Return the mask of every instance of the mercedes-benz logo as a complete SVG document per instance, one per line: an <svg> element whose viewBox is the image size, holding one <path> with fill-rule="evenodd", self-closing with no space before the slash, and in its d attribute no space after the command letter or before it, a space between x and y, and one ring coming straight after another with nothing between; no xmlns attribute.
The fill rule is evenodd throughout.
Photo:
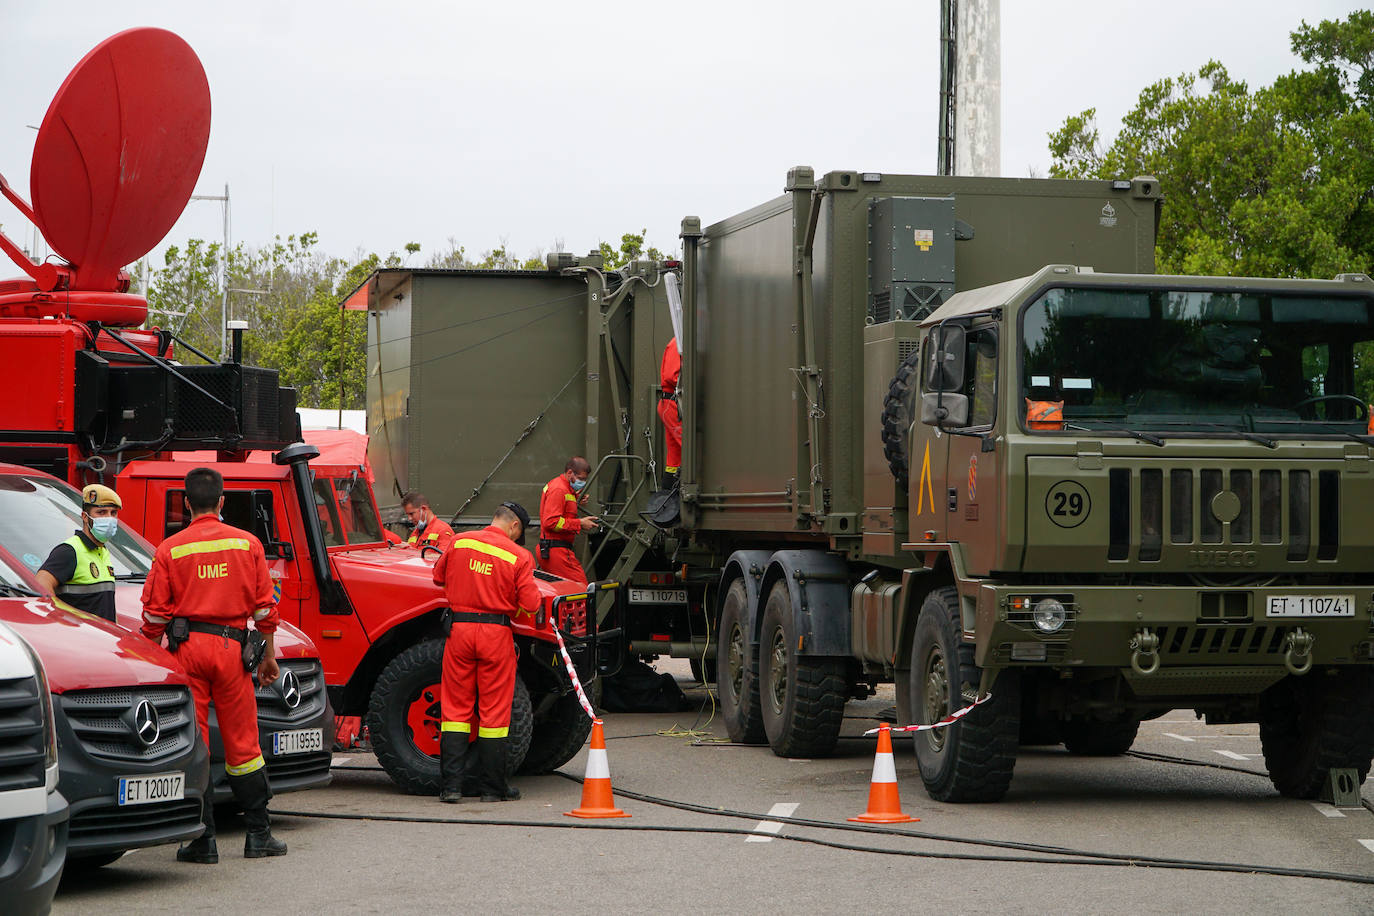
<svg viewBox="0 0 1374 916"><path fill-rule="evenodd" d="M148 699L142 698L136 705L133 712L133 729L136 735L145 747L150 747L157 743L160 736L161 727L157 709Z"/></svg>
<svg viewBox="0 0 1374 916"><path fill-rule="evenodd" d="M302 698L299 680L294 671L287 669L283 673L278 683L278 691L289 709L294 709L298 707Z"/></svg>

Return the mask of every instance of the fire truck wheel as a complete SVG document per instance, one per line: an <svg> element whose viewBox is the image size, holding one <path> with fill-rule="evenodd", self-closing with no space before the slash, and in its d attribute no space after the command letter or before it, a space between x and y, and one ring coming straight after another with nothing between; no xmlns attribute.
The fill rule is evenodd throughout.
<svg viewBox="0 0 1374 916"><path fill-rule="evenodd" d="M528 750L519 771L524 773L541 774L553 771L574 757L586 742L591 729L591 720L586 714L574 692L570 691L561 695L544 697L537 703L533 719L533 729Z"/></svg>
<svg viewBox="0 0 1374 916"><path fill-rule="evenodd" d="M1064 745L1071 754L1082 756L1118 756L1124 754L1131 748L1137 736L1140 722L1134 716L1121 720L1107 722L1078 718L1068 720L1059 726Z"/></svg>
<svg viewBox="0 0 1374 916"><path fill-rule="evenodd" d="M778 582L773 587L765 607L760 641L759 684L761 716L764 731L774 754L786 757L818 757L832 753L838 738L846 699L848 695L845 662L838 658L798 656L790 593L785 582Z"/></svg>
<svg viewBox="0 0 1374 916"><path fill-rule="evenodd" d="M1009 788L1018 747L1020 708L1019 673L1003 670L992 687L992 699L950 726L916 733L913 738L918 765L928 794L939 802L988 802L1000 800ZM964 641L958 594L954 587L933 589L922 604L913 639L910 707L918 723L930 724L967 705L962 693L966 685L977 690L982 672L974 663L974 645Z"/></svg>
<svg viewBox="0 0 1374 916"><path fill-rule="evenodd" d="M749 647L747 594L744 582L737 579L730 584L723 600L714 666L721 712L730 740L739 743L760 745L767 741L761 715L757 659L751 656Z"/></svg>
<svg viewBox="0 0 1374 916"><path fill-rule="evenodd" d="M1374 754L1374 671L1346 668L1327 676L1316 670L1301 677L1289 675L1260 695L1260 737L1265 763L1274 787L1284 796L1306 799L1316 798L1326 783L1331 768L1354 768L1362 782L1368 774Z"/></svg>
<svg viewBox="0 0 1374 916"><path fill-rule="evenodd" d="M398 786L407 792L418 795L437 794L439 786L438 738L441 719L439 691L444 641L433 639L411 646L397 655L383 670L375 684L369 706L368 726L374 751L379 763ZM508 773L514 773L523 761L531 739L533 720L529 694L521 678L517 674L508 742Z"/></svg>
<svg viewBox="0 0 1374 916"><path fill-rule="evenodd" d="M919 350L914 350L904 360L890 384L883 406L881 436L885 458L901 492L908 488L910 466L909 451L910 428L916 417L916 396Z"/></svg>

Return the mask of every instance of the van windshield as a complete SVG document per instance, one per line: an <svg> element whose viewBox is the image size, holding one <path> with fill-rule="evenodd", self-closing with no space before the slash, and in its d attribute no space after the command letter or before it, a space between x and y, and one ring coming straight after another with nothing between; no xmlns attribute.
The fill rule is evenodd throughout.
<svg viewBox="0 0 1374 916"><path fill-rule="evenodd" d="M43 477L9 474L0 476L0 544L32 571L39 569L54 546L72 536L81 526L82 503L80 493L63 482ZM106 546L117 578L138 578L146 576L153 560L148 545L122 523Z"/></svg>
<svg viewBox="0 0 1374 916"><path fill-rule="evenodd" d="M1049 291L1023 310L1021 385L1029 432L1063 430L1150 431L1162 434L1263 433L1273 435L1364 435L1370 428L1368 404L1374 397L1374 314L1368 297L1323 297L1227 291L1060 288Z"/></svg>

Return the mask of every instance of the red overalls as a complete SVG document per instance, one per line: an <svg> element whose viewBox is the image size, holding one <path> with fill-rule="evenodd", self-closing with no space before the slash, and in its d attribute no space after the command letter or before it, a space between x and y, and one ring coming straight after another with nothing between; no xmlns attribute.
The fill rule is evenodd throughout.
<svg viewBox="0 0 1374 916"><path fill-rule="evenodd" d="M677 349L676 338L672 338L665 348L661 364L661 396L657 404L658 413L664 425L665 445L665 473L677 474L681 463L682 439L682 426L679 406L675 397L681 373L681 356Z"/></svg>
<svg viewBox="0 0 1374 916"><path fill-rule="evenodd" d="M277 629L278 615L263 548L256 536L206 515L198 518L159 545L142 593L144 612L143 634L158 643L173 616L244 630L251 618L261 633L272 633ZM193 631L174 654L190 678L200 732L208 747L208 705L213 699L226 757L226 771L232 776L243 776L265 767L259 743L256 700L251 675L243 668L241 643L225 636Z"/></svg>
<svg viewBox="0 0 1374 916"><path fill-rule="evenodd" d="M577 497L572 491L566 477L560 474L544 486L540 502L540 523L539 568L582 585L587 584L587 577L573 549L574 538L583 527L577 515Z"/></svg>
<svg viewBox="0 0 1374 916"><path fill-rule="evenodd" d="M445 551L454 537L454 532L450 525L436 515L429 520L422 532L417 529L411 533L405 544L411 547L420 548L427 546L433 546Z"/></svg>
<svg viewBox="0 0 1374 916"><path fill-rule="evenodd" d="M533 579L534 558L493 525L455 538L433 568L433 582L443 586L454 618L445 646L441 680L441 780L445 793L500 795L505 794L505 752L514 695L517 653L508 619L519 613L533 613L541 597ZM464 767L464 758L475 730L477 767Z"/></svg>

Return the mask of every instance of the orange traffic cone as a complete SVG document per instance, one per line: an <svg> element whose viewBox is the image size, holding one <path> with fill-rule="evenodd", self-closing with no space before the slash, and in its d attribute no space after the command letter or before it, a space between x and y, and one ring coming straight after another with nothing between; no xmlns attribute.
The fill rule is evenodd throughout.
<svg viewBox="0 0 1374 916"><path fill-rule="evenodd" d="M610 775L603 734L602 721L594 718L583 786L581 805L565 815L582 818L615 818L632 816L614 806Z"/></svg>
<svg viewBox="0 0 1374 916"><path fill-rule="evenodd" d="M881 823L915 822L920 820L905 814L901 811L891 740L889 723L883 722L880 726L867 810L863 814L847 819L854 822Z"/></svg>

